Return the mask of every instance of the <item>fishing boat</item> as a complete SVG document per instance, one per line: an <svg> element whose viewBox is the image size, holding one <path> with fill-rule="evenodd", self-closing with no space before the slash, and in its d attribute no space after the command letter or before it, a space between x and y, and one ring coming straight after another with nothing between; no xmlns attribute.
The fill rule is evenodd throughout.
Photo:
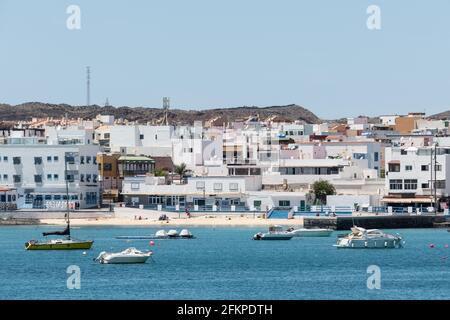
<svg viewBox="0 0 450 320"><path fill-rule="evenodd" d="M338 248L362 248L360 249L369 248L401 248L404 242L400 236L401 235L395 235L387 234L377 229L369 229L367 230L363 228L354 226L351 230L352 232L347 235L340 237L338 237L337 242L334 246Z"/></svg>
<svg viewBox="0 0 450 320"><path fill-rule="evenodd" d="M265 233L260 232L254 235L253 238L255 240L288 240L293 239L291 238L295 236L290 232L286 231L283 230L282 226L277 225L275 226L270 226L269 228L269 232Z"/></svg>
<svg viewBox="0 0 450 320"><path fill-rule="evenodd" d="M296 229L292 228L290 228L286 230L291 233L296 237L328 237L332 234L333 230L332 229L322 228L313 228L309 229L303 228Z"/></svg>
<svg viewBox="0 0 450 320"><path fill-rule="evenodd" d="M130 247L123 251L116 253L109 253L104 251L100 253L98 257L93 260L103 264L134 264L145 263L148 259L153 253L152 251L143 252L133 247Z"/></svg>
<svg viewBox="0 0 450 320"><path fill-rule="evenodd" d="M67 176L67 153L65 159L65 170L66 192L66 214L65 216L67 225L63 231L43 232L44 237L52 235L65 236L65 238L61 239L55 239L42 241L34 240L27 241L25 244L25 249L28 250L86 250L91 249L94 241L90 240L79 240L71 237L70 217L69 204L69 192Z"/></svg>

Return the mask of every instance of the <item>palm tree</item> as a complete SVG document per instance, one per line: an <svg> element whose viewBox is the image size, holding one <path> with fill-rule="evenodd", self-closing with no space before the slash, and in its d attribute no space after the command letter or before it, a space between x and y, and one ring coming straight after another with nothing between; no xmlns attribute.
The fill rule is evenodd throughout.
<svg viewBox="0 0 450 320"><path fill-rule="evenodd" d="M155 169L154 176L157 177L162 177L167 175L167 172L165 170L161 169L157 169L156 171Z"/></svg>
<svg viewBox="0 0 450 320"><path fill-rule="evenodd" d="M181 184L187 171L186 165L185 163L181 163L180 165L175 166L175 172L179 175L180 179L180 184Z"/></svg>

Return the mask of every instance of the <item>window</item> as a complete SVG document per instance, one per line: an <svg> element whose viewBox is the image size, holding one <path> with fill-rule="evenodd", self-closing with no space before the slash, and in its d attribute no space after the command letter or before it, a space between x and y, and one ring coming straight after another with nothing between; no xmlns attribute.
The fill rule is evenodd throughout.
<svg viewBox="0 0 450 320"><path fill-rule="evenodd" d="M34 182L37 183L42 183L42 175L34 175Z"/></svg>
<svg viewBox="0 0 450 320"><path fill-rule="evenodd" d="M53 176L54 180L58 180L59 179L59 175L58 174L54 174Z"/></svg>
<svg viewBox="0 0 450 320"><path fill-rule="evenodd" d="M140 134L140 140L143 140L144 139L144 135L142 134Z"/></svg>
<svg viewBox="0 0 450 320"><path fill-rule="evenodd" d="M65 157L65 161L69 164L74 164L75 162L75 157L71 155L66 155Z"/></svg>
<svg viewBox="0 0 450 320"><path fill-rule="evenodd" d="M214 191L222 191L222 183L214 183Z"/></svg>
<svg viewBox="0 0 450 320"><path fill-rule="evenodd" d="M86 180L87 182L91 182L91 174L87 174L86 176Z"/></svg>
<svg viewBox="0 0 450 320"><path fill-rule="evenodd" d="M61 200L61 195L54 195L53 198L55 200Z"/></svg>
<svg viewBox="0 0 450 320"><path fill-rule="evenodd" d="M238 183L230 183L229 186L229 190L232 191L238 191Z"/></svg>
<svg viewBox="0 0 450 320"><path fill-rule="evenodd" d="M18 165L21 164L21 157L13 157L13 163L14 165Z"/></svg>
<svg viewBox="0 0 450 320"><path fill-rule="evenodd" d="M104 135L104 139L110 139L110 133L105 133Z"/></svg>
<svg viewBox="0 0 450 320"><path fill-rule="evenodd" d="M86 163L89 164L91 163L91 156L86 156Z"/></svg>
<svg viewBox="0 0 450 320"><path fill-rule="evenodd" d="M4 156L3 159L3 161L8 161L8 156Z"/></svg>
<svg viewBox="0 0 450 320"><path fill-rule="evenodd" d="M20 183L21 181L21 176L19 175L13 175L14 184L15 183Z"/></svg>
<svg viewBox="0 0 450 320"><path fill-rule="evenodd" d="M437 180L435 186L436 184L436 189L445 189L446 187L446 181L444 180Z"/></svg>
<svg viewBox="0 0 450 320"><path fill-rule="evenodd" d="M357 159L362 160L367 158L367 155L363 153L354 153L353 156L354 159Z"/></svg>
<svg viewBox="0 0 450 320"><path fill-rule="evenodd" d="M279 206L282 207L289 207L290 205L290 201L288 200L279 200Z"/></svg>
<svg viewBox="0 0 450 320"><path fill-rule="evenodd" d="M59 157L58 156L54 156L53 159L53 161L56 161L54 162L59 161Z"/></svg>
<svg viewBox="0 0 450 320"><path fill-rule="evenodd" d="M3 174L3 180L6 181L8 180L8 175L7 174Z"/></svg>
<svg viewBox="0 0 450 320"><path fill-rule="evenodd" d="M184 147L183 152L188 153L192 153L193 152L193 148L185 148Z"/></svg>
<svg viewBox="0 0 450 320"><path fill-rule="evenodd" d="M68 182L74 182L75 180L75 178L73 174L67 174L66 179Z"/></svg>
<svg viewBox="0 0 450 320"><path fill-rule="evenodd" d="M51 162L52 158L51 156L47 156L47 162Z"/></svg>
<svg viewBox="0 0 450 320"><path fill-rule="evenodd" d="M48 201L51 200L52 200L52 196L50 195L46 195L45 194L44 199Z"/></svg>
<svg viewBox="0 0 450 320"><path fill-rule="evenodd" d="M421 186L422 189L428 189L429 187L429 183L422 183Z"/></svg>
<svg viewBox="0 0 450 320"><path fill-rule="evenodd" d="M435 171L442 171L442 165L438 164L436 164L435 167Z"/></svg>
<svg viewBox="0 0 450 320"><path fill-rule="evenodd" d="M47 174L47 180L52 180L52 174Z"/></svg>
<svg viewBox="0 0 450 320"><path fill-rule="evenodd" d="M412 171L412 165L406 165L405 167L405 171Z"/></svg>
<svg viewBox="0 0 450 320"><path fill-rule="evenodd" d="M407 153L406 149L401 149L401 155L407 155Z"/></svg>
<svg viewBox="0 0 450 320"><path fill-rule="evenodd" d="M400 172L400 164L394 164L390 163L388 166L388 171L391 172Z"/></svg>
<svg viewBox="0 0 450 320"><path fill-rule="evenodd" d="M106 171L112 171L112 164L110 163L104 163L103 166L103 170Z"/></svg>
<svg viewBox="0 0 450 320"><path fill-rule="evenodd" d="M378 152L374 152L374 160L375 162L379 161L379 153Z"/></svg>
<svg viewBox="0 0 450 320"><path fill-rule="evenodd" d="M204 190L205 188L205 182L203 181L197 181L196 184L196 189L199 190Z"/></svg>
<svg viewBox="0 0 450 320"><path fill-rule="evenodd" d="M80 182L84 182L85 178L84 180L84 174L80 174Z"/></svg>
<svg viewBox="0 0 450 320"><path fill-rule="evenodd" d="M41 165L42 163L42 157L34 157L34 164L37 165Z"/></svg>
<svg viewBox="0 0 450 320"><path fill-rule="evenodd" d="M131 190L139 190L140 188L140 184L138 183L131 183Z"/></svg>
<svg viewBox="0 0 450 320"><path fill-rule="evenodd" d="M80 156L80 164L84 164L85 160L84 162L85 157L84 156Z"/></svg>
<svg viewBox="0 0 450 320"><path fill-rule="evenodd" d="M417 179L405 179L404 182L404 189L407 190L416 190L417 188Z"/></svg>
<svg viewBox="0 0 450 320"><path fill-rule="evenodd" d="M403 189L402 180L400 179L392 179L394 180L389 180L390 189L393 190L401 190Z"/></svg>
<svg viewBox="0 0 450 320"><path fill-rule="evenodd" d="M93 164L97 164L97 158L96 157L92 157L93 161Z"/></svg>
<svg viewBox="0 0 450 320"><path fill-rule="evenodd" d="M427 165L421 165L421 171L429 171L429 166Z"/></svg>
<svg viewBox="0 0 450 320"><path fill-rule="evenodd" d="M98 178L97 174L93 174L93 182L96 183L97 183Z"/></svg>

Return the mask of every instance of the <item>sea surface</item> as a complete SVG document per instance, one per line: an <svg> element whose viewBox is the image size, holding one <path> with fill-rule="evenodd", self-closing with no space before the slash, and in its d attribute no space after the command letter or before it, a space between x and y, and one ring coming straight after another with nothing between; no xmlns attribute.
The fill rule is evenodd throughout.
<svg viewBox="0 0 450 320"><path fill-rule="evenodd" d="M334 247L338 231L326 238L294 238L289 241L253 241L252 236L262 228L228 227L202 227L190 229L197 239L183 240L155 240L153 247L148 240L118 240L113 237L121 235L148 235L156 232L157 228L101 227L73 228L72 235L80 239L95 239L94 247L86 252L80 251L26 251L23 244L28 240L41 238L41 231L59 229L55 227L33 226L2 226L0 230L0 299L330 299L450 299L450 260L449 255L450 233L443 229L421 229L389 230L390 233L400 232L406 241L403 249L338 249ZM120 251L132 246L144 250L153 250L154 255L145 265L101 265L92 260L102 251ZM72 265L78 266L80 270L80 289L68 289L67 284L68 275L67 268ZM380 289L369 289L367 268L373 264L380 268Z"/></svg>

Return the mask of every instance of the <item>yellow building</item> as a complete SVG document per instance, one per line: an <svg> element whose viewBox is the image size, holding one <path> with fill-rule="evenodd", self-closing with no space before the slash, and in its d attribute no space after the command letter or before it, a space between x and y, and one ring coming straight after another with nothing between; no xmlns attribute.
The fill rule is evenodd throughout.
<svg viewBox="0 0 450 320"><path fill-rule="evenodd" d="M119 173L118 159L120 158L121 154L97 154L97 160L99 173L103 200L107 200L115 202L119 200L120 193L122 189L122 178Z"/></svg>

